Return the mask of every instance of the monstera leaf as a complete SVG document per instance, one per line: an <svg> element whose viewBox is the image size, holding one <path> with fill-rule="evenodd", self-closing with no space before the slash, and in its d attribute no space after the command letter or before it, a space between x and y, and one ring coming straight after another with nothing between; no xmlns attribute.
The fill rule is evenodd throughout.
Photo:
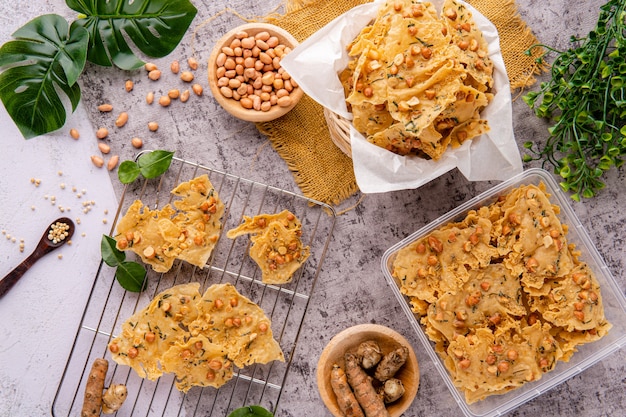
<svg viewBox="0 0 626 417"><path fill-rule="evenodd" d="M124 35L143 53L150 57L163 57L173 51L180 41L197 13L197 9L187 0L117 0L101 1L67 0L66 5L85 16L74 23L87 29L90 34L88 53L88 61L103 66L116 66L123 69L133 69L145 64L133 52Z"/></svg>
<svg viewBox="0 0 626 417"><path fill-rule="evenodd" d="M73 111L79 103L81 94L79 86L76 82L84 67L87 53L88 33L83 27L74 27L70 30L66 21L60 16L51 14L41 16L29 22L13 34L15 40L5 43L0 49L0 68L6 66L6 70L0 73L0 96L7 110L23 135L27 139L58 129L64 125L66 118L65 106L57 90L61 90L69 99Z"/></svg>

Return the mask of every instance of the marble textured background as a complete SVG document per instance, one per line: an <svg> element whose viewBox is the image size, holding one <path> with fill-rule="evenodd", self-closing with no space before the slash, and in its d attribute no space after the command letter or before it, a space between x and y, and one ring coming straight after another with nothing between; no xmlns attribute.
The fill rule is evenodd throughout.
<svg viewBox="0 0 626 417"><path fill-rule="evenodd" d="M277 415L287 417L303 417L328 415L318 395L315 376L316 363L320 353L333 335L352 325L369 322L386 325L405 335L414 346L421 368L421 384L416 400L405 416L459 416L460 411L406 320L381 271L380 260L385 250L424 225L490 187L491 183L468 183L459 172L453 171L418 189L367 196L353 209L339 216L331 245L309 310ZM131 119L124 132L114 132L111 137L112 146L122 160L132 158L137 151L130 146L131 131L144 132L145 122L156 118L161 126L155 134L142 133L146 149L175 149L180 157L199 162L236 175L291 191L299 192L287 167L252 124L237 120L227 115L207 93L202 99L193 97L185 107L175 106L166 109L144 106L142 94L126 94L123 82L130 77L134 79L137 93L152 88L144 75L88 65L81 79L84 103L94 128L111 122L95 109L100 102L110 102L131 112ZM617 416L626 408L626 353L624 349L512 412L510 416ZM608 188L592 200L572 205L623 291L626 287L623 270L626 265L625 239L626 235L626 170L611 171L607 178ZM153 62L166 69L173 58L182 61L192 54L198 56L204 64L195 74L208 92L205 61L215 40L231 28L243 22L232 10L248 18L266 15L280 6L277 0L263 2L194 0L199 12L189 32L181 44L169 57ZM519 10L541 42L563 48L567 47L570 35L585 35L596 21L598 7L604 2L596 0L586 2L518 0ZM58 13L70 19L74 15L62 0L24 2L15 10L13 2L0 2L0 42L8 40L11 33L27 21L43 13ZM513 104L515 136L520 145L528 140L541 141L546 137L546 124L535 117L519 97ZM157 88L167 89L176 82L166 70ZM348 208L358 201L358 194L342 205ZM114 178L113 184L119 194L122 188ZM533 162L525 167L539 166Z"/></svg>

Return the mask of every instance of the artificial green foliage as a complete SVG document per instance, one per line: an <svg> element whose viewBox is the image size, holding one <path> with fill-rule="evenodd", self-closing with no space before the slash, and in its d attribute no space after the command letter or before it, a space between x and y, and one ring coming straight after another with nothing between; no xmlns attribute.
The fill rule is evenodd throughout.
<svg viewBox="0 0 626 417"><path fill-rule="evenodd" d="M540 91L528 93L523 98L538 117L549 119L553 125L548 129L549 135L546 144L528 142L524 145L528 152L524 157L525 161L542 160L554 168L554 172L562 177L561 187L575 200L592 197L605 186L602 176L611 168L618 168L623 165L626 152L626 2L622 0L610 0L601 7L596 27L586 36L581 38L571 37L572 47L566 51L555 51L546 46L549 52L557 53L551 67L551 80L541 83Z"/></svg>
<svg viewBox="0 0 626 417"><path fill-rule="evenodd" d="M24 137L28 139L60 129L65 124L70 106L73 113L81 99L80 85L76 82L84 69L86 60L101 66L115 66L124 70L135 69L145 63L134 51L149 57L164 57L175 49L195 17L197 10L189 0L110 0L104 1L66 0L68 6L79 13L79 18L70 24L61 16L54 14L43 15L32 20L12 34L13 40L6 42L0 49L0 97L8 113Z"/></svg>
<svg viewBox="0 0 626 417"><path fill-rule="evenodd" d="M27 139L61 128L66 122L66 110L63 97L59 96L59 91L63 91L74 112L81 98L80 86L76 83L85 66L88 38L88 32L82 27L73 27L71 31L66 21L58 15L50 14L33 19L13 34L13 39L0 47L0 68L6 68L0 75L0 96L8 113L13 119L21 133Z"/></svg>
<svg viewBox="0 0 626 417"><path fill-rule="evenodd" d="M81 17L72 24L86 28L90 35L88 53L88 61L103 66L115 66L128 70L140 67L144 62L134 54L124 35L144 54L150 57L164 57L176 48L197 13L197 9L187 0L118 0L100 1L66 0L68 7L80 13Z"/></svg>

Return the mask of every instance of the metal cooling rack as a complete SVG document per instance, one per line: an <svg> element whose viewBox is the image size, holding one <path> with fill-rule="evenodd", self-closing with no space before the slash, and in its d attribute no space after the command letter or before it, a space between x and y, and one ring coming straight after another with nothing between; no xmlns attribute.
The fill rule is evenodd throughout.
<svg viewBox="0 0 626 417"><path fill-rule="evenodd" d="M206 266L199 268L178 260L169 272L160 274L148 268L148 287L141 293L126 292L114 279L115 270L101 261L69 356L52 405L52 416L76 416L80 414L88 373L95 358L103 357L109 360L109 369L105 384L124 383L128 389L128 397L116 416L226 416L234 409L252 404L260 405L275 413L277 409L307 310L331 237L336 220L334 210L329 206L293 193L214 170L196 163L174 158L168 172L158 179L138 181L125 187L113 224L111 234L128 206L137 198L151 208L159 208L172 201L171 190L180 183L206 173L226 206L221 236ZM285 362L271 362L265 365L256 364L237 371L232 379L219 389L208 387L194 387L185 395L175 388L173 375L165 374L156 381L139 378L131 368L117 364L112 360L107 348L109 342L120 330L122 323L137 310L145 307L156 294L171 286L194 281L201 283L201 292L214 283L232 282L239 292L259 305L271 319L273 332L285 355ZM287 208L302 221L303 243L310 245L311 253L306 263L296 272L291 283L279 286L262 284L259 268L248 255L249 239L243 236L233 240L225 236L226 231L240 224L244 215L251 216L263 213L277 213Z"/></svg>

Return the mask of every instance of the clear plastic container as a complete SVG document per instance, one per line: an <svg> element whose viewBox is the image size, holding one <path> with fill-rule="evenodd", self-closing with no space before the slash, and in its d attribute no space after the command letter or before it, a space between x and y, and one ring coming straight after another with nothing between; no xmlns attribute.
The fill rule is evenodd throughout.
<svg viewBox="0 0 626 417"><path fill-rule="evenodd" d="M382 268L386 279L431 359L463 412L467 416L498 416L508 412L576 375L626 345L626 298L571 207L569 197L564 194L551 175L546 170L534 168L495 186L432 222L401 241L386 251L382 259ZM588 264L595 274L600 284L606 318L613 326L606 336L597 341L579 346L568 363L560 361L552 371L542 374L542 378L501 395L492 395L483 400L467 405L463 392L455 387L447 370L411 309L407 298L401 293L399 284L392 275L392 265L397 254L400 250L445 224L462 220L469 211L495 202L499 197L508 193L514 188L531 184L537 185L544 183L551 203L558 205L562 210L558 216L561 222L569 226L568 241L575 244L581 254L580 259Z"/></svg>

